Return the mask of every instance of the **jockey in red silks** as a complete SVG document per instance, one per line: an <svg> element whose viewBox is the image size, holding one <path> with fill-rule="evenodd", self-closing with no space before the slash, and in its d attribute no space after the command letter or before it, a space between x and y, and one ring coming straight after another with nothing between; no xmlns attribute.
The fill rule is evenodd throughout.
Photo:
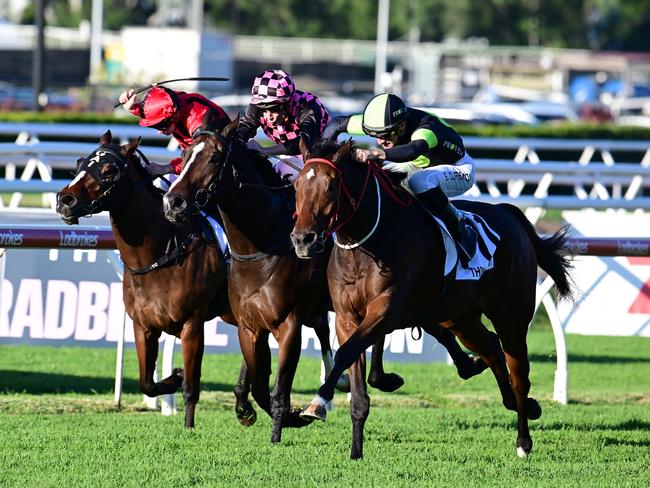
<svg viewBox="0 0 650 488"><path fill-rule="evenodd" d="M230 121L229 117L221 107L205 97L197 93L187 93L180 91L176 91L160 86L154 86L146 94L140 103L136 103L133 89L120 93L119 100L124 108L141 119L139 124L144 127L151 127L166 135L170 135L177 140L181 149L185 149L191 144L193 135L201 130L218 131L222 130ZM171 173L180 174L182 163L181 157L173 159L169 164L151 164L147 170L153 175L161 175Z"/></svg>
<svg viewBox="0 0 650 488"><path fill-rule="evenodd" d="M133 88L120 94L119 101L123 104L124 108L141 119L139 124L144 127L151 127L164 134L173 136L178 142L181 149L186 149L192 142L193 135L203 130L214 131L220 131L230 122L230 118L221 107L205 97L197 93L187 93L180 91L176 91L160 86L154 86L146 94L140 103L136 103ZM182 158L176 157L167 164L160 164L152 163L145 168L153 176L160 176L170 174L167 181L172 182L182 170ZM222 251L227 254L227 240L221 224L202 210L200 212L210 224L220 244ZM159 180L153 183L164 191L168 191L168 182Z"/></svg>
<svg viewBox="0 0 650 488"><path fill-rule="evenodd" d="M238 128L238 137L250 149L272 157L272 162L277 172L291 180L295 178L303 166L299 145L301 139L309 150L319 138L330 118L329 114L319 99L312 94L297 89L291 76L281 69L265 70L255 78L251 91L252 97L249 105L240 120ZM268 138L274 142L273 146L263 148L253 138L260 126Z"/></svg>

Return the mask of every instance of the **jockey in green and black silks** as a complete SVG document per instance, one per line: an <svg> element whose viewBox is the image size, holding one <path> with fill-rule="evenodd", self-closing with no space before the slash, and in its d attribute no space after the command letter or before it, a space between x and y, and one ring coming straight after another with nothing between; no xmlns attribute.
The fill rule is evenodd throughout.
<svg viewBox="0 0 650 488"><path fill-rule="evenodd" d="M382 167L387 171L407 173L407 185L426 206L443 221L458 244L460 260L465 266L475 251L477 235L476 230L448 198L461 195L471 188L475 180L475 163L466 151L461 137L447 122L431 113L409 107L396 95L384 93L376 96L367 104L362 114L334 118L327 126L321 137L334 140L342 131L354 135L366 134L376 138L381 149L357 150L357 158L361 161L374 160L382 162Z"/></svg>

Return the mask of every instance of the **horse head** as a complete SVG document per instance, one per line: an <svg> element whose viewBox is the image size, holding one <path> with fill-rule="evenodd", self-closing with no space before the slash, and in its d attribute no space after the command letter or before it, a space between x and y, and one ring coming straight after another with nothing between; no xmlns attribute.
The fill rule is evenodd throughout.
<svg viewBox="0 0 650 488"><path fill-rule="evenodd" d="M85 158L78 159L74 179L57 194L57 212L63 221L69 224L78 224L79 217L88 216L109 209L118 202L128 180L129 162L133 157L140 142L140 138L133 140L129 143L122 146L112 141L112 135L110 130L101 136L98 148Z"/></svg>
<svg viewBox="0 0 650 488"><path fill-rule="evenodd" d="M341 222L341 212L348 212L342 206L356 207L356 199L350 193L343 179L344 163L351 160L354 149L352 143L349 139L345 144L339 145L330 141L322 141L314 147L310 154L303 146L303 157L305 165L294 184L296 191L296 221L291 235L291 239L298 257L303 258L311 258L326 248L325 241L336 229Z"/></svg>
<svg viewBox="0 0 650 488"><path fill-rule="evenodd" d="M227 191L235 185L238 177L237 166L234 162L234 153L240 150L235 141L236 131L239 119L237 118L225 127L221 134L209 131L202 131L194 135L192 143L182 152L183 168L180 174L173 182L163 199L163 207L166 218L170 221L178 224L186 221L189 217L205 207L215 195Z"/></svg>

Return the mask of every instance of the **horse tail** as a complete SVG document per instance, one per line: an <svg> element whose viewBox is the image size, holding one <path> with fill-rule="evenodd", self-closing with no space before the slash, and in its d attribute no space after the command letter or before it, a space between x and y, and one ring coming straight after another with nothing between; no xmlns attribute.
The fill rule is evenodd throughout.
<svg viewBox="0 0 650 488"><path fill-rule="evenodd" d="M553 280L556 286L557 291L561 298L570 299L573 297L573 283L570 277L570 272L573 267L570 261L570 256L566 255L562 252L564 246L569 236L570 226L566 225L550 236L546 237L540 237L531 223L520 209L513 205L504 203L498 205L505 209L517 219L524 229L536 253L538 266L546 272Z"/></svg>

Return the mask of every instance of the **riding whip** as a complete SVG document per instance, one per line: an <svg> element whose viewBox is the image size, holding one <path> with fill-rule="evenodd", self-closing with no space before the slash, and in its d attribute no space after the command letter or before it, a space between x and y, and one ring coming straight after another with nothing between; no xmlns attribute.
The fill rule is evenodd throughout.
<svg viewBox="0 0 650 488"><path fill-rule="evenodd" d="M134 91L133 95L136 95L149 89L155 86L161 85L173 82L180 81L229 81L229 78L221 77L190 77L186 78L182 78L166 80L159 82L155 82L149 85L139 88ZM112 108L116 108L123 104L118 102Z"/></svg>

